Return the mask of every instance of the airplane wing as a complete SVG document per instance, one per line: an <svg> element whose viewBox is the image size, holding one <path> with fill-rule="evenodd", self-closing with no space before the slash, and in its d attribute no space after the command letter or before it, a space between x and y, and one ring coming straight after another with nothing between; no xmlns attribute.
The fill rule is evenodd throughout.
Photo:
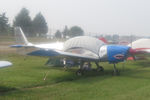
<svg viewBox="0 0 150 100"><path fill-rule="evenodd" d="M82 54L67 52L57 50L53 50L49 49L50 50L46 49L40 49L35 51L34 51L27 54L28 55L39 56L43 56L54 57L52 58L56 57L63 58L68 58L73 60L77 59L81 59L86 61L90 60L95 61L99 60L99 57L95 55L89 55L82 53Z"/></svg>
<svg viewBox="0 0 150 100"><path fill-rule="evenodd" d="M94 61L99 60L98 51L99 53L99 47L103 45L104 43L100 41L97 39L95 40L95 38L84 36L82 38L85 38L89 40L87 42L87 40L84 41L84 44L82 40L83 40L84 39L81 40L81 37L75 38L74 40L69 41L65 43L67 45L63 45L65 44L61 42L52 43L48 44L33 44L29 42L28 41L20 27L16 27L18 28L15 28L15 34L21 37L23 41L21 41L25 44L23 45L13 45L10 47L22 48L20 47L29 48L32 50L30 51L29 49L28 55L41 56L58 57L74 59L80 59L88 61L86 60L92 60ZM90 39L91 41L95 41L95 43L94 43L95 45L91 45L91 47L89 47L88 42ZM78 41L80 40L81 41L82 41L82 44Z"/></svg>
<svg viewBox="0 0 150 100"><path fill-rule="evenodd" d="M21 47L28 48L27 53L25 54L29 55L36 56L41 56L54 57L52 58L56 57L63 58L68 58L73 60L77 59L81 59L86 61L90 60L91 61L97 61L99 60L99 56L95 54L88 50L85 50L81 48L80 50L78 49L79 52L77 52L76 53L76 49L73 49L73 51L69 52L59 50L51 48L44 47L44 45L40 46L41 45L36 46L38 45L33 46L35 45L29 46L25 45L25 46L14 45L10 47L18 47L16 48L20 47L19 48ZM30 49L32 50L29 50Z"/></svg>
<svg viewBox="0 0 150 100"><path fill-rule="evenodd" d="M13 64L11 62L5 61L0 61L0 68L7 67L11 66Z"/></svg>

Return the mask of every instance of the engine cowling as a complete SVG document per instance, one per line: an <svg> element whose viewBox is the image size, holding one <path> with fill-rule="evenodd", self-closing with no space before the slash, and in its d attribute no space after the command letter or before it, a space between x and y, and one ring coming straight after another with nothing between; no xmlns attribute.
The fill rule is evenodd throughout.
<svg viewBox="0 0 150 100"><path fill-rule="evenodd" d="M100 48L99 55L101 61L108 61L110 63L116 63L124 61L128 55L128 54L130 47L126 46L114 45L107 45L103 46Z"/></svg>

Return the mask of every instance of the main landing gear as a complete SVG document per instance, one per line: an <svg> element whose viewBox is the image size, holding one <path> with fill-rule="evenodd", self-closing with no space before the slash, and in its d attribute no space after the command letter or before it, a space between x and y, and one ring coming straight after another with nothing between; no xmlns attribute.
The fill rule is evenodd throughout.
<svg viewBox="0 0 150 100"><path fill-rule="evenodd" d="M91 71L92 70L90 62L84 63L85 62L81 62L79 66L79 70L76 71L76 75L78 76L82 76L83 75L85 71ZM112 73L112 75L116 76L120 75L119 71L116 67L116 65L114 62L113 66L114 64L114 69ZM96 66L97 66L96 71L99 72L103 72L104 70L104 68L97 63L99 62L95 62ZM94 69L94 71L95 71L95 70Z"/></svg>
<svg viewBox="0 0 150 100"><path fill-rule="evenodd" d="M99 65L96 61L95 63L97 67L97 71L99 71L97 72L104 71L104 69L101 65L100 67Z"/></svg>
<svg viewBox="0 0 150 100"><path fill-rule="evenodd" d="M82 76L84 74L83 63L84 62L80 62L79 68L80 69L76 71L76 75L78 76Z"/></svg>
<svg viewBox="0 0 150 100"><path fill-rule="evenodd" d="M85 71L89 71L93 70L91 67L91 66L90 62L85 62L87 63L81 62L79 66L79 70L76 71L76 75L78 76L82 76L83 75ZM101 72L105 70L104 69L102 66L99 66L98 62L95 62L96 66L97 66L96 70L97 72ZM94 69L94 71L95 71L95 70Z"/></svg>

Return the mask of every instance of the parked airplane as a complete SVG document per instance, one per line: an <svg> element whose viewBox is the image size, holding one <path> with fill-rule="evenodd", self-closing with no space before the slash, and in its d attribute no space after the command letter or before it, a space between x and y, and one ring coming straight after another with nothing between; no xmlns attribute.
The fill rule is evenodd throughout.
<svg viewBox="0 0 150 100"><path fill-rule="evenodd" d="M7 67L8 67L12 65L12 63L8 61L0 61L0 68Z"/></svg>
<svg viewBox="0 0 150 100"><path fill-rule="evenodd" d="M140 51L144 53L145 52L146 53L150 53L150 39L144 38L140 39L139 39L129 44L128 46L132 47L133 49L140 52Z"/></svg>
<svg viewBox="0 0 150 100"><path fill-rule="evenodd" d="M144 38L140 39L139 39L129 44L128 46L132 47L136 52L136 56L135 59L138 60L148 59L146 58L150 56L150 39ZM129 60L133 60L133 58L131 57L129 57Z"/></svg>
<svg viewBox="0 0 150 100"><path fill-rule="evenodd" d="M95 62L96 65L98 70L102 71L104 70L102 66L99 66L98 62L108 62L112 64L114 64L114 69L113 73L118 76L119 72L117 69L115 64L120 62L124 61L127 57L135 54L135 52L132 48L128 46L114 45L108 45L96 38L88 36L80 36L72 38L63 43L61 42L57 43L45 44L38 44L38 45L30 43L27 39L20 27L16 27L15 30L15 34L20 36L20 38L24 44L24 45L19 44L17 45L12 45L12 47L19 48L23 47L29 49L30 47L32 51L27 53L27 55L41 56L45 56L53 58L62 58L64 62L65 65L67 59L80 63L79 64L80 69L76 72L78 76L79 75L82 75L84 70L84 62ZM33 48L35 49L37 50L33 50Z"/></svg>

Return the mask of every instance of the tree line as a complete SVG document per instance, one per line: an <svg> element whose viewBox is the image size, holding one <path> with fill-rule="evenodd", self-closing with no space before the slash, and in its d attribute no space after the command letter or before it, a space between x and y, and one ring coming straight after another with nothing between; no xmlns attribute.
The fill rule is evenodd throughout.
<svg viewBox="0 0 150 100"><path fill-rule="evenodd" d="M13 32L12 31L12 27L10 27L10 24L8 22L8 18L6 17L6 13L2 13L1 15L0 13L0 34L9 33Z"/></svg>
<svg viewBox="0 0 150 100"><path fill-rule="evenodd" d="M44 17L40 12L37 14L36 15L33 19L30 17L30 13L28 9L24 8L23 7L20 11L15 17L13 21L13 25L10 25L9 22L8 18L5 13L0 14L0 34L13 33L13 31L14 27L18 27L17 26L21 27L24 32L27 36L46 36L46 33L48 33L48 26L46 21ZM71 37L83 35L84 33L83 29L78 26L74 26L69 29L68 28L66 25L64 29L62 32L59 30L56 31L55 36L57 38L66 38L67 36Z"/></svg>
<svg viewBox="0 0 150 100"><path fill-rule="evenodd" d="M59 30L56 31L55 36L57 38L65 38L70 37L81 36L85 33L84 32L79 26L74 26L69 29L68 28L66 25L64 29L62 32Z"/></svg>

